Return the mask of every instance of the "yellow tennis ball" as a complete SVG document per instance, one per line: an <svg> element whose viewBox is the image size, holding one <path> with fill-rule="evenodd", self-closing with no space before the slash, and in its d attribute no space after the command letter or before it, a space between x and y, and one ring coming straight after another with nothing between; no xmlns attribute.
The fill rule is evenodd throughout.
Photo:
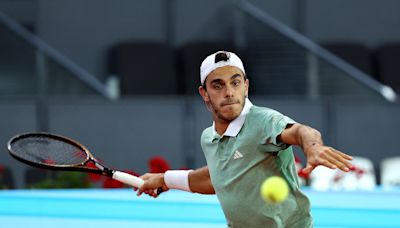
<svg viewBox="0 0 400 228"><path fill-rule="evenodd" d="M288 185L284 179L278 176L273 176L269 178L268 178L262 183L260 191L263 199L268 202L275 203L279 203L283 201L287 198L289 193L289 189Z"/></svg>

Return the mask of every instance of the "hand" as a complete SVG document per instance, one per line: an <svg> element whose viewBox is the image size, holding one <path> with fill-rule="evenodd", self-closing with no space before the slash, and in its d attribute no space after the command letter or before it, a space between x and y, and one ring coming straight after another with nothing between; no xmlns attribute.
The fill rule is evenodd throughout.
<svg viewBox="0 0 400 228"><path fill-rule="evenodd" d="M158 173L154 174L150 173L146 173L145 175L140 176L140 178L144 180L144 184L138 189L137 195L139 196L143 193L144 193L153 197L157 197L157 190L158 188L162 188L163 192L168 191L169 189L166 185L164 181L164 173Z"/></svg>
<svg viewBox="0 0 400 228"><path fill-rule="evenodd" d="M307 163L306 168L304 168L302 172L308 176L312 171L315 168L319 165L322 165L332 169L338 168L343 171L347 172L354 167L349 161L353 159L352 157L331 147L326 146L318 144L314 144L304 149L304 151L307 157Z"/></svg>

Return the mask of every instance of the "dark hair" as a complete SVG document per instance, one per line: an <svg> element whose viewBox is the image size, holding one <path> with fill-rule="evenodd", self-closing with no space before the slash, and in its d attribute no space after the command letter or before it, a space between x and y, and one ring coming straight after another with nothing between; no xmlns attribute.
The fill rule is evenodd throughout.
<svg viewBox="0 0 400 228"><path fill-rule="evenodd" d="M230 56L229 53L225 52L220 52L216 54L215 57L215 63L217 63L221 61L225 61L229 60Z"/></svg>

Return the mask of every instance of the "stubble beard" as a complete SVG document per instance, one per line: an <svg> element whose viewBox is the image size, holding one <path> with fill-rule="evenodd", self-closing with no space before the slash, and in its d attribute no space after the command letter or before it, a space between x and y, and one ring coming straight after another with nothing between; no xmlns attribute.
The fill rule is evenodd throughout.
<svg viewBox="0 0 400 228"><path fill-rule="evenodd" d="M238 117L243 109L245 104L245 97L244 95L242 100L234 99L228 100L225 102L239 102L239 103L241 106L240 110L236 113L234 111L234 107L228 107L231 111L231 113L226 114L221 111L221 104L214 104L210 99L210 102L209 103L212 109L214 115L219 119L225 122L229 123Z"/></svg>

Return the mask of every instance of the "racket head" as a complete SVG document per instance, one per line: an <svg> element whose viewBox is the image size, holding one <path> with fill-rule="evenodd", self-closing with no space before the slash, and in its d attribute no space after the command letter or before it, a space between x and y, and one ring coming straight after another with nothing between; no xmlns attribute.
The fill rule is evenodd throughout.
<svg viewBox="0 0 400 228"><path fill-rule="evenodd" d="M79 143L69 138L62 136L48 133L38 132L30 132L17 135L10 139L7 144L7 149L14 158L29 165L41 168L63 170L71 170L86 171L101 174L103 171L85 165L91 160L96 163L96 161L86 147Z"/></svg>

